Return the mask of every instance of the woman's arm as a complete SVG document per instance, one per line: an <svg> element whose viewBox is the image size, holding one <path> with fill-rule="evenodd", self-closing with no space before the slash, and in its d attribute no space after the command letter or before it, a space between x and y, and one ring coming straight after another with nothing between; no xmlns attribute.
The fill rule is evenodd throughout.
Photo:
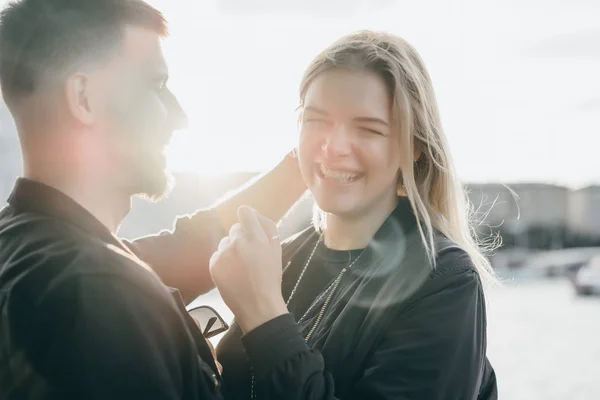
<svg viewBox="0 0 600 400"><path fill-rule="evenodd" d="M334 392L341 399L403 400L441 399L446 400L475 399L480 389L480 382L485 362L486 335L485 330L485 306L479 278L473 270L461 270L430 281L423 286L419 300L410 306L389 330L368 361L362 374L349 391L335 390L332 375L325 370L322 355L307 346L290 314L276 318L246 335L243 340L257 379L256 387L261 399L277 400L282 399L314 400L336 399Z"/></svg>
<svg viewBox="0 0 600 400"><path fill-rule="evenodd" d="M296 158L289 153L275 168L208 210L201 210L190 216L181 217L177 219L174 230L151 236L140 238L129 244L138 257L150 265L161 278L165 284L179 289L186 303L190 302L200 295L214 288L208 269L208 263L220 240L237 220L237 210L240 205L249 205L273 220L280 220L305 191L306 187L301 175Z"/></svg>

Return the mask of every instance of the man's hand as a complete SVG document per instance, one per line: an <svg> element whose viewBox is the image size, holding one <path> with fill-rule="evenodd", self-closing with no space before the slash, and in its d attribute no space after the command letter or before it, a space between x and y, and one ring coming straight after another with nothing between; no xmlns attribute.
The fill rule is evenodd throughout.
<svg viewBox="0 0 600 400"><path fill-rule="evenodd" d="M247 333L266 322L288 312L281 293L282 270L281 247L276 227L274 222L261 215L255 210L246 206L241 206L238 211L239 223L233 225L230 230L229 235L221 240L218 250L213 255L210 261L210 270L212 278L219 290L223 299L234 314L243 331Z"/></svg>

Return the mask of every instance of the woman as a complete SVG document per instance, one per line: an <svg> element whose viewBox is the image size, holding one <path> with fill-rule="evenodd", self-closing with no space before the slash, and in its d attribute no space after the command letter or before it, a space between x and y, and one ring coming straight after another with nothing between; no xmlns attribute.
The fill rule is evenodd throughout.
<svg viewBox="0 0 600 400"><path fill-rule="evenodd" d="M362 32L341 38L315 58L306 71L301 86L301 128L298 163L319 209L314 228L307 229L283 244L283 295L311 351L303 351L256 377L244 349L241 329L235 324L218 346L218 357L224 369L224 392L227 399L488 399L497 398L494 372L486 358L486 320L482 280L494 280L490 267L471 235L464 192L456 177L441 125L431 80L418 53L404 40L387 34ZM252 340L252 331L243 337L245 343Z"/></svg>

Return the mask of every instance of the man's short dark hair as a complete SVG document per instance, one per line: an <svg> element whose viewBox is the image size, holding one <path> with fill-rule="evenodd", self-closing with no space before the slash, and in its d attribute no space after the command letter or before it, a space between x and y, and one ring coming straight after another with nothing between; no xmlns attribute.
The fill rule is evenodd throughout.
<svg viewBox="0 0 600 400"><path fill-rule="evenodd" d="M122 40L126 25L132 25L150 29L162 36L167 35L167 24L162 14L143 0L21 0L10 3L0 14L0 83L4 98L7 103L33 92L51 79L60 79L79 63L107 56L118 47Z"/></svg>

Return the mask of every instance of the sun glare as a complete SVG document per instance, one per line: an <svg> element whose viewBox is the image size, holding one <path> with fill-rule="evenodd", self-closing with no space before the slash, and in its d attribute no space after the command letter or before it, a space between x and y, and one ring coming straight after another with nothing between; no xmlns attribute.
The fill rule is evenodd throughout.
<svg viewBox="0 0 600 400"><path fill-rule="evenodd" d="M167 150L168 167L171 171L182 172L193 172L203 176L213 177L238 172L262 172L274 166L293 146L290 140L283 140L271 141L262 139L258 142L249 143L248 140L238 140L241 138L203 134L191 129L184 131L176 132Z"/></svg>

